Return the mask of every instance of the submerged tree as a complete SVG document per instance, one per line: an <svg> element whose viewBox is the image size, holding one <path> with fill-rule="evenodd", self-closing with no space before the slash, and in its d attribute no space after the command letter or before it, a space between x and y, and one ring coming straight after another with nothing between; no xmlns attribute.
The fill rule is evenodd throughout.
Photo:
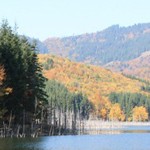
<svg viewBox="0 0 150 150"><path fill-rule="evenodd" d="M46 84L46 89L48 97L49 107L49 123L52 124L57 125L60 129L62 126L65 130L67 127L73 129L73 131L76 129L77 125L77 121L81 121L85 119L88 119L90 113L93 108L93 106L86 96L81 93L73 93L69 92L65 86L57 81L53 80L49 80Z"/></svg>

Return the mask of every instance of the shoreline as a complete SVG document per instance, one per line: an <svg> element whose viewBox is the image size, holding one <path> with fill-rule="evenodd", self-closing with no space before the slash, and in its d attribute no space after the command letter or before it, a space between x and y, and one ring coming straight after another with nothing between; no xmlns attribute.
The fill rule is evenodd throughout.
<svg viewBox="0 0 150 150"><path fill-rule="evenodd" d="M73 130L69 129L71 128L66 128L66 130L61 129L50 126L48 127L44 127L43 124L40 124L39 127L35 127L35 129L34 130L29 127L24 126L24 131L23 128L21 130L21 126L17 126L16 128L10 128L4 127L6 128L0 128L0 138L13 137L21 138L30 137L35 138L43 136L50 136L69 135L84 135L89 134L87 135L100 134L114 134L135 132L139 133L140 132L145 132L150 133L150 122L123 122L111 121L93 120L84 120L81 122L77 122L77 125L75 129ZM51 133L51 128L54 128L54 133ZM30 132L28 131L31 130Z"/></svg>
<svg viewBox="0 0 150 150"><path fill-rule="evenodd" d="M101 130L107 129L107 130L122 129L122 128L124 129L128 127L150 127L150 122L119 122L107 121L91 120L87 120L89 121L84 121L84 125L83 129L84 128L83 130L89 131L94 130L96 131ZM79 131L80 131L82 127L76 129Z"/></svg>

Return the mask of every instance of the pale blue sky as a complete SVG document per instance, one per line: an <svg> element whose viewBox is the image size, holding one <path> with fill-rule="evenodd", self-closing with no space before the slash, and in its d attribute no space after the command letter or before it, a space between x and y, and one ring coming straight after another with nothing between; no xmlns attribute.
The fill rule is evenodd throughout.
<svg viewBox="0 0 150 150"><path fill-rule="evenodd" d="M0 0L0 21L4 18L8 20L12 27L16 22L19 28L18 30L19 34L22 34L37 38L44 40L49 37L60 37L76 35L84 33L89 33L93 32L100 31L112 25L117 24L121 26L128 26L139 23L146 23L150 22L150 0Z"/></svg>

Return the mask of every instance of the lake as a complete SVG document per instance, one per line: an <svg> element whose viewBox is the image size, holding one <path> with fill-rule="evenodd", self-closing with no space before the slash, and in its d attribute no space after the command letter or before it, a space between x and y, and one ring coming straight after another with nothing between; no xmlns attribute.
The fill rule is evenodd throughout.
<svg viewBox="0 0 150 150"><path fill-rule="evenodd" d="M89 135L61 136L50 136L35 138L21 138L23 139L12 138L0 139L0 150L51 150L150 150L150 127L132 127L128 128L119 130L121 132L116 132L116 134L105 134L93 135Z"/></svg>

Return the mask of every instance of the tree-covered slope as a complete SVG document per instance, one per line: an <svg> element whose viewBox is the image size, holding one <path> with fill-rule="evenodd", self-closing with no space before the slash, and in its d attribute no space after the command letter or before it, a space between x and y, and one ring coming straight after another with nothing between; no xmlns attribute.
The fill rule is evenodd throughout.
<svg viewBox="0 0 150 150"><path fill-rule="evenodd" d="M98 66L86 65L87 64L73 62L68 59L63 58L50 55L46 55L40 54L39 57L39 61L43 64L44 70L44 75L49 79L54 79L64 84L70 91L77 92L81 91L82 92L88 96L89 100L90 100L96 104L100 102L104 102L108 100L109 94L113 92L119 92L140 93L148 95L147 91L142 91L140 87L145 86L145 83L138 80L131 79L126 77L119 73L114 73L111 71Z"/></svg>
<svg viewBox="0 0 150 150"><path fill-rule="evenodd" d="M78 35L80 36L74 36L62 38L49 38L43 42L48 47L50 54L53 54L67 57L74 61L90 63L90 64L103 65L109 63L113 61L122 61L120 62L128 61L140 56L143 52L148 51L150 50L150 25L149 23L145 24L139 24L128 27L119 27L119 25L115 25L108 28L100 32L88 34Z"/></svg>
<svg viewBox="0 0 150 150"><path fill-rule="evenodd" d="M110 69L114 71L121 72L125 74L135 76L139 78L143 78L147 80L150 80L150 51L142 53L142 55L132 60L126 62L122 62L118 61L119 62L113 62L106 65L105 66L105 67Z"/></svg>

